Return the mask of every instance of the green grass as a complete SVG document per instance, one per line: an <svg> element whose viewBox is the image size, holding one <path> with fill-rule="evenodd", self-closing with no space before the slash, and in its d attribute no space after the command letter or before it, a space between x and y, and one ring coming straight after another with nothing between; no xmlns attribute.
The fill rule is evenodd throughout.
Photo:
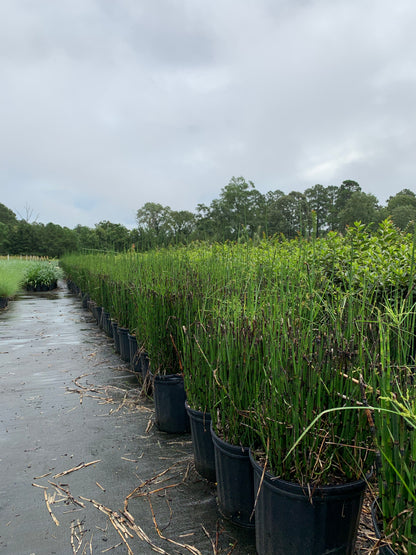
<svg viewBox="0 0 416 555"><path fill-rule="evenodd" d="M21 288L23 286L25 274L28 266L28 262L17 259L9 258L11 259L2 258L0 261L0 297L4 297L9 298L15 295Z"/></svg>

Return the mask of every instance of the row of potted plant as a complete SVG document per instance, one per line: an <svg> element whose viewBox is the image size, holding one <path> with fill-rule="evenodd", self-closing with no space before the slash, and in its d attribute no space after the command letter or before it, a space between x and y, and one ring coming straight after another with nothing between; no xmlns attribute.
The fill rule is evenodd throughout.
<svg viewBox="0 0 416 555"><path fill-rule="evenodd" d="M141 254L78 256L64 257L64 270L102 306L107 306L123 325L134 331L139 347L150 354L152 373L183 376L189 413L197 412L203 430L213 439L215 465L220 511L237 523L248 526L255 524L258 553L322 553L327 551L352 553L366 481L373 468L378 477L380 522L399 553L403 545L409 554L415 552L416 519L414 508L416 444L412 417L415 411L414 360L414 240L385 221L374 234L357 224L343 237L333 233L323 240L263 241L258 244L194 245L187 247ZM246 469L228 472L220 458L224 453ZM200 462L201 472L212 478L212 449L207 463ZM235 482L243 499L235 501L227 486ZM301 524L318 522L318 529L303 529ZM288 508L288 499L295 500L293 514ZM226 484L221 486L219 472L226 476Z"/></svg>

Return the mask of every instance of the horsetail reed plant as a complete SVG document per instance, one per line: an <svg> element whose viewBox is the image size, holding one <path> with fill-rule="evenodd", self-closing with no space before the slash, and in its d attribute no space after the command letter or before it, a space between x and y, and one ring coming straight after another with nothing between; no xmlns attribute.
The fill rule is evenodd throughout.
<svg viewBox="0 0 416 555"><path fill-rule="evenodd" d="M369 445L369 430L364 418L354 413L334 414L320 420L319 425L292 453L289 460L286 455L308 424L323 410L340 406L355 406L360 399L360 390L357 379L366 359L367 351L363 344L365 338L362 334L366 317L366 305L362 300L362 292L348 291L344 293L331 287L319 268L305 266L305 250L298 253L297 268L293 267L294 258L281 275L282 279L276 288L263 321L264 357L263 379L259 385L256 428L259 448L267 459L270 471L278 477L304 484L322 485L354 480L371 465L372 455Z"/></svg>
<svg viewBox="0 0 416 555"><path fill-rule="evenodd" d="M407 358L409 354L408 343L404 342L401 349L397 338L405 335L401 333L391 334L391 310L379 315L379 340L374 353L374 360L378 362L371 376L373 382L378 388L375 392L370 385L367 390L377 393L373 405L339 407L328 409L317 415L297 439L286 456L290 456L295 449L312 431L319 420L326 416L332 417L336 412L371 412L375 423L374 433L375 437L375 446L379 453L376 467L379 486L378 490L379 498L377 503L383 524L384 534L396 552L412 555L416 553L416 393L414 381L415 366L401 366L393 363L392 352L400 353L399 357ZM407 315L414 330L414 308ZM399 320L401 327L407 328L401 311ZM393 319L397 321L397 315Z"/></svg>
<svg viewBox="0 0 416 555"><path fill-rule="evenodd" d="M415 326L416 306L406 302L407 308L400 304L400 311L394 310L389 303L379 317L380 337L380 359L379 370L374 378L380 394L379 401L380 411L375 411L375 421L377 433L377 444L381 454L381 467L379 471L379 504L383 522L385 535L390 538L394 549L414 555L416 550L416 425L415 342L414 332Z"/></svg>
<svg viewBox="0 0 416 555"><path fill-rule="evenodd" d="M357 223L343 236L329 234L328 238L260 241L255 244L195 244L187 247L121 255L99 254L65 260L69 272L75 274L103 300L108 295L112 313L135 333L142 347L150 351L154 372L182 372L194 408L210 409L216 429L240 444L251 444L267 458L269 469L278 476L306 483L318 484L355 479L370 466L374 458L374 447L363 404L360 381L368 385L366 403L377 406L382 374L379 312L395 314L389 325L390 368L412 366L414 343L410 321L401 318L414 300L412 237L399 232L386 221L372 234ZM291 448L309 425L324 411L324 417L314 424L314 431L290 452ZM391 434L401 433L401 428L393 421ZM399 383L406 395L413 385ZM386 399L390 391L384 383Z"/></svg>
<svg viewBox="0 0 416 555"><path fill-rule="evenodd" d="M251 444L252 428L246 424L252 401L252 393L258 370L260 358L257 353L258 345L256 338L256 315L259 305L260 283L258 279L259 269L252 256L258 251L247 246L215 245L209 256L203 256L203 263L199 268L201 281L203 286L198 297L199 301L198 320L183 328L183 347L186 361L190 364L189 372L185 371L185 381L191 405L210 411L214 430L222 438L232 444L245 446ZM205 399L203 392L206 388Z"/></svg>
<svg viewBox="0 0 416 555"><path fill-rule="evenodd" d="M188 263L185 251L179 249L152 253L145 253L141 258L141 263L144 270L136 277L131 285L131 291L135 309L134 327L138 336L149 355L152 366L152 372L165 374L182 373L183 367L180 351L181 324L189 321L189 315L193 309L194 289L196 285Z"/></svg>
<svg viewBox="0 0 416 555"><path fill-rule="evenodd" d="M211 332L200 322L192 322L186 326L182 325L182 334L180 343L183 365L184 384L187 395L187 401L190 407L195 410L206 413L213 411L214 403L213 397L214 385L214 370L210 362L211 357L209 352L202 351L206 341L201 345L199 338L203 337L208 339Z"/></svg>

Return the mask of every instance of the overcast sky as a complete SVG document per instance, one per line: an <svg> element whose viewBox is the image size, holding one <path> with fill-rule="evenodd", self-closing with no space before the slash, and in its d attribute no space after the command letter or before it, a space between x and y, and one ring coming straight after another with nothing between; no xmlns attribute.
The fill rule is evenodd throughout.
<svg viewBox="0 0 416 555"><path fill-rule="evenodd" d="M92 227L103 219L133 227L137 209L147 202L157 202L177 210L195 210L198 203L209 204L234 175L252 180L258 190L302 191L318 183L339 186L344 179L357 180L365 192L375 194L382 204L405 187L416 191L416 2L409 0L0 0L0 201L19 215L72 228L79 224Z"/></svg>

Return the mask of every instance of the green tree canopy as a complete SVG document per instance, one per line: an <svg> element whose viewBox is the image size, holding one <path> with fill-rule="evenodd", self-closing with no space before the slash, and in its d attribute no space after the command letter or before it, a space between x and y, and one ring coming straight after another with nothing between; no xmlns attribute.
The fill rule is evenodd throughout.
<svg viewBox="0 0 416 555"><path fill-rule="evenodd" d="M336 188L332 186L326 187L320 184L317 184L313 187L305 190L305 194L310 210L314 212L316 217L316 229L318 237L321 233L321 231L332 227L333 221L333 212L334 212Z"/></svg>
<svg viewBox="0 0 416 555"><path fill-rule="evenodd" d="M265 208L266 204L264 196L260 192L255 189L253 182L247 181L242 177L232 177L228 185L223 188L218 199L214 199L208 208L200 204L200 211L205 213L204 217L209 218L212 222L214 227L217 231L218 239L237 239L242 235L247 235L251 236L258 230L259 226L264 226L268 223L265 220Z"/></svg>
<svg viewBox="0 0 416 555"><path fill-rule="evenodd" d="M127 250L130 246L129 231L127 228L120 224L113 223L108 221L102 221L95 225L95 230L100 248L105 249L119 251Z"/></svg>
<svg viewBox="0 0 416 555"><path fill-rule="evenodd" d="M16 214L10 209L5 206L5 205L0 203L0 223L1 223L8 225L10 225L18 222L17 221Z"/></svg>
<svg viewBox="0 0 416 555"><path fill-rule="evenodd" d="M408 189L404 189L395 195L389 197L386 209L394 224L401 229L404 230L408 228L409 224L416 222L416 197L415 193Z"/></svg>
<svg viewBox="0 0 416 555"><path fill-rule="evenodd" d="M310 212L305 194L293 191L278 198L270 210L269 217L269 231L272 234L283 234L287 237L294 237L299 234L302 235L309 233L310 227Z"/></svg>
<svg viewBox="0 0 416 555"><path fill-rule="evenodd" d="M343 209L339 212L338 223L339 231L343 232L347 226L353 225L355 221L363 224L378 223L383 219L383 214L379 206L377 198L371 194L367 194L361 191L354 191L346 202Z"/></svg>

